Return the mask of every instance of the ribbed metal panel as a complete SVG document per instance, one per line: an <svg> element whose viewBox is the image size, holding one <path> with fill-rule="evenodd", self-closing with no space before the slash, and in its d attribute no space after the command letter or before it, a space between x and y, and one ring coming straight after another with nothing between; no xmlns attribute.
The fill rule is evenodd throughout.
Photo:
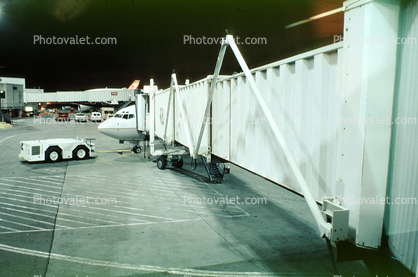
<svg viewBox="0 0 418 277"><path fill-rule="evenodd" d="M174 130L174 136L176 141L184 145L189 146L186 129L186 125L188 126L191 136L191 142L194 148L197 142L206 106L210 84L208 78L206 78L188 85L179 87L179 95L174 89L174 94L171 100L169 123L167 127L167 141L171 141L173 127L171 123L171 113L173 109L173 100L174 102L175 123ZM166 89L155 94L155 134L161 138L163 138L165 127L165 123L167 116L168 105L170 89ZM208 123L204 131L201 143L200 153L206 152L205 147L209 146L209 137L210 122ZM182 108L185 113L183 119L181 112Z"/></svg>
<svg viewBox="0 0 418 277"><path fill-rule="evenodd" d="M164 139L165 126L167 122L167 115L169 98L170 88L162 91L157 92L154 97L155 101L154 100L155 106L154 110L155 112L155 135L163 139ZM173 112L172 103L170 109L170 117L168 120L169 124L167 124L166 143L173 141L173 124L171 124L172 120ZM173 98L170 100L173 101Z"/></svg>
<svg viewBox="0 0 418 277"><path fill-rule="evenodd" d="M340 109L340 88L342 52L342 43L321 48L252 70L256 83L275 118L304 176L315 199L321 202L323 197L335 195L335 189L337 169L337 152L339 140L338 134ZM232 76L220 76L213 97L210 123L205 130L201 146L211 145L212 153L293 190L297 192L301 192L292 172L248 82L243 74ZM193 147L197 142L211 81L210 77L179 88L180 101L175 95L175 140L188 146L184 123L180 111L180 104L184 109L188 126L189 124ZM169 89L155 93L155 134L162 137L164 133L164 122L166 118ZM172 128L169 123L166 136L170 137Z"/></svg>
<svg viewBox="0 0 418 277"><path fill-rule="evenodd" d="M341 61L340 44L328 47L258 68L252 71L255 81L271 111L306 179L312 193L316 200L321 201L324 196L335 195L335 188L338 140L339 94L339 65ZM296 191L300 192L298 185L263 113L244 75L238 75L218 82L212 106L212 152L216 155L227 159L247 169Z"/></svg>
<svg viewBox="0 0 418 277"><path fill-rule="evenodd" d="M175 116L177 119L175 129L175 139L184 145L188 145L187 136L183 125L188 123L192 139L192 144L195 146L197 142L203 118L208 97L209 87L209 83L207 79L202 80L183 87L179 90L180 99L175 99ZM202 139L201 146L208 146L209 135L208 131L210 125L206 125L205 131ZM185 113L185 123L182 119L180 105L183 106Z"/></svg>
<svg viewBox="0 0 418 277"><path fill-rule="evenodd" d="M26 103L37 102L105 102L114 100L119 101L129 101L134 94L134 90L126 89L104 89L102 90L74 91L65 91L53 93L24 93L24 98Z"/></svg>
<svg viewBox="0 0 418 277"><path fill-rule="evenodd" d="M418 203L413 203L418 197L418 146L417 142L418 134L418 126L416 121L418 117L418 48L418 44L399 44L397 87L395 93L394 118L399 118L405 120L413 120L408 124L395 124L392 135L391 152L387 194L394 203L397 198L411 202L407 204L398 204L386 205L385 216L385 232L388 236L390 249L394 256L411 271L417 273L418 245ZM408 3L402 12L402 19L400 27L400 37L418 39L418 1L414 0Z"/></svg>

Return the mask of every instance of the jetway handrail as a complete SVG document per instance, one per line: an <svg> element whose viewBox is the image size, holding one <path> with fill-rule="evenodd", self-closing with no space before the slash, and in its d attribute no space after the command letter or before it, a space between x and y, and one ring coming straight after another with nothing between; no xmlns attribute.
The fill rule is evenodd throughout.
<svg viewBox="0 0 418 277"><path fill-rule="evenodd" d="M281 60L265 65L248 70L252 73L253 73L265 70L272 68L278 67L285 64L293 63L299 60L304 59L312 58L317 55L320 54L324 54L334 52L339 49L343 49L343 42L340 42L336 43L319 48L297 55ZM242 76L246 75L245 74L244 72L239 72L241 73L236 73L230 76L223 76L224 78L217 81L219 82L233 79Z"/></svg>

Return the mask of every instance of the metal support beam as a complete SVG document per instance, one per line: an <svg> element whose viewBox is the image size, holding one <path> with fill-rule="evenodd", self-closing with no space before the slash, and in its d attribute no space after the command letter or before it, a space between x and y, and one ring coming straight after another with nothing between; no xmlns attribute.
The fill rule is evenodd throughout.
<svg viewBox="0 0 418 277"><path fill-rule="evenodd" d="M202 122L201 128L199 134L199 135L196 146L196 152L194 156L193 155L193 159L197 159L200 146L206 124L209 118L210 109L212 102L213 94L216 87L217 78L218 78L224 57L225 52L228 45L228 43L225 39L222 44L215 68L214 74L212 80L209 93L206 107ZM232 39L232 36L228 34L227 38L229 35Z"/></svg>
<svg viewBox="0 0 418 277"><path fill-rule="evenodd" d="M173 86L174 82L173 77L171 80L169 96L167 111L165 125L164 134L163 138L165 143L166 143L167 137L167 129L169 117L170 112L170 108L171 100L173 93ZM173 129L174 127L174 120L173 122ZM173 116L174 118L174 113ZM174 139L173 137L172 139Z"/></svg>
<svg viewBox="0 0 418 277"><path fill-rule="evenodd" d="M279 143L296 179L308 205L315 219L321 234L321 237L330 237L331 225L325 221L320 211L318 206L309 189L305 179L300 170L284 138L279 128L262 95L257 86L253 77L232 36L227 34L226 41L231 47L252 89L271 127L276 138Z"/></svg>
<svg viewBox="0 0 418 277"><path fill-rule="evenodd" d="M188 142L188 147L190 152L190 156L194 158L195 151L191 135L189 123L189 119L186 116L181 98L180 96L179 89L175 73L173 73L172 76L172 80L178 101L183 122L184 127L185 125L185 130ZM171 92L171 87L170 90Z"/></svg>
<svg viewBox="0 0 418 277"><path fill-rule="evenodd" d="M150 115L150 122L149 126L150 136L150 140L149 145L150 143L150 152L151 156L154 152L155 150L154 144L155 134L155 90L151 90L149 94Z"/></svg>

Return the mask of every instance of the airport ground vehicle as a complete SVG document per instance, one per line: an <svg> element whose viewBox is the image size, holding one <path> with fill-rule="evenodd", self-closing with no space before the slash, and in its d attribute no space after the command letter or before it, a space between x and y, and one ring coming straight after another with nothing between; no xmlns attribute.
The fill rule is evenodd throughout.
<svg viewBox="0 0 418 277"><path fill-rule="evenodd" d="M58 113L58 116L54 119L57 121L68 121L69 119L68 113Z"/></svg>
<svg viewBox="0 0 418 277"><path fill-rule="evenodd" d="M102 116L100 112L92 112L90 116L89 115L89 120L93 122L103 121L102 120Z"/></svg>
<svg viewBox="0 0 418 277"><path fill-rule="evenodd" d="M49 139L45 140L20 141L20 149L19 158L31 162L43 161L52 162L57 162L63 159L74 159L78 160L85 159L96 156L95 145L91 141L95 139L78 140L80 139Z"/></svg>
<svg viewBox="0 0 418 277"><path fill-rule="evenodd" d="M75 116L75 121L82 122L86 122L87 120L87 115L83 113L76 113Z"/></svg>
<svg viewBox="0 0 418 277"><path fill-rule="evenodd" d="M107 119L109 114L114 114L114 108L112 107L102 107L101 109L101 113L102 117L104 120Z"/></svg>

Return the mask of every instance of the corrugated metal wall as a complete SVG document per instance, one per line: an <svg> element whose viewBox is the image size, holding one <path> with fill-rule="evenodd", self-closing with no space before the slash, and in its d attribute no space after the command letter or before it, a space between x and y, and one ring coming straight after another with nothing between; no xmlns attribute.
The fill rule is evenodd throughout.
<svg viewBox="0 0 418 277"><path fill-rule="evenodd" d="M163 138L165 129L166 122L168 122L166 134L167 143L170 143L173 137L173 128L174 126L174 137L176 141L184 145L189 146L185 124L190 128L191 142L194 148L197 142L206 106L210 84L209 78L206 78L185 86L179 86L179 94L178 96L174 88L170 106L170 115L167 121L168 101L169 103L170 88L155 93L155 133L158 137ZM209 146L209 131L210 125L207 124L202 137L200 153L205 152L203 148ZM175 125L173 126L173 111L174 109ZM184 114L184 119L181 113L181 108L183 108Z"/></svg>
<svg viewBox="0 0 418 277"><path fill-rule="evenodd" d="M167 115L169 98L170 88L162 91L157 92L154 96L155 102L155 110L154 108L155 116L154 124L155 135L161 138L164 138L165 126L167 126L166 140L167 144L171 143L173 139L173 124L172 124L173 109L171 104L170 111L170 115L168 120L169 124L167 124L167 119ZM173 101L173 99L170 100Z"/></svg>
<svg viewBox="0 0 418 277"><path fill-rule="evenodd" d="M342 45L336 44L252 70L256 83L275 118L278 125L282 132L289 147L305 178L314 197L318 201L322 201L322 197L335 195L335 188L337 168L338 128L339 124L338 120L340 112L339 105L339 63L341 63L341 54L338 50ZM250 86L244 75L237 75L218 82L212 107L212 152L217 155L262 176L296 191L301 192L279 144L273 135L272 130L266 119Z"/></svg>
<svg viewBox="0 0 418 277"><path fill-rule="evenodd" d="M180 100L177 94L175 96L175 118L177 118L175 128L175 139L179 142L185 145L188 145L188 141L186 131L183 124L189 124L192 145L196 146L203 118L208 97L209 87L209 83L207 79L203 79L202 81L196 82L186 86L184 86L179 90ZM209 140L209 127L207 124L201 142L201 146L209 146L208 142ZM185 113L185 119L182 118L180 104L183 108ZM201 153L202 149L198 152Z"/></svg>
<svg viewBox="0 0 418 277"><path fill-rule="evenodd" d="M418 197L418 126L417 122L418 116L418 46L416 42L418 38L418 1L414 0L405 4L401 13L401 17L399 37L416 39L414 44L399 44L398 55L397 84L395 92L395 100L393 117L401 119L406 123L410 120L409 124L395 124L392 134L391 155L389 170L387 195L395 202L396 197L410 203L387 205L385 211L385 232L388 237L390 250L398 260L413 272L417 272L418 246L418 203L413 203Z"/></svg>
<svg viewBox="0 0 418 277"><path fill-rule="evenodd" d="M252 70L255 81L275 118L305 178L316 201L322 201L322 197L334 196L337 170L337 152L339 140L340 91L342 50L343 43L337 43ZM208 140L214 154L295 191L301 193L293 174L285 157L244 75L240 74L232 76L220 76L213 98L210 124L211 132L205 130L201 146L208 146ZM191 132L193 146L196 145L211 83L210 77L179 88L180 102L176 94L175 99L175 140L187 146L188 144L179 104L183 105ZM157 136L163 137L170 89L155 93L155 131ZM168 141L172 132L171 122L167 129Z"/></svg>
<svg viewBox="0 0 418 277"><path fill-rule="evenodd" d="M134 94L134 90L128 89L104 89L102 90L74 91L63 92L49 93L24 93L24 102L28 103L35 102L96 102L100 102L111 101L113 98L117 101L129 101ZM117 95L112 95L112 92L117 93Z"/></svg>

